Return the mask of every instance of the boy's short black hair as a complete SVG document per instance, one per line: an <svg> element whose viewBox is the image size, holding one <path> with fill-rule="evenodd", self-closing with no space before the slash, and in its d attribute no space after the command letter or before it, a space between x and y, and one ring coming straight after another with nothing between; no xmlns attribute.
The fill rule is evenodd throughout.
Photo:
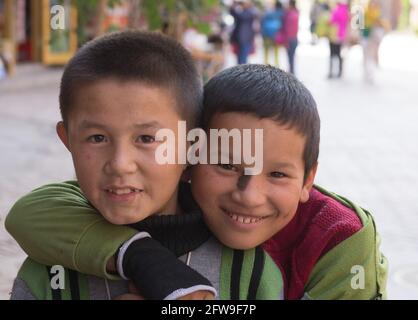
<svg viewBox="0 0 418 320"><path fill-rule="evenodd" d="M66 67L61 81L60 96L60 111L65 124L68 120L68 115L73 103L73 99L79 89L84 85L92 82L110 78L122 81L137 81L156 86L171 89L175 96L178 113L187 121L188 126L193 127L200 116L202 104L203 90L202 83L192 58L188 51L173 39L160 33L139 31L125 31L106 35L89 42L80 49L70 61Z"/></svg>
<svg viewBox="0 0 418 320"><path fill-rule="evenodd" d="M303 158L305 166L305 178L308 173L317 162L319 154L320 128L320 120L315 101L308 89L292 75L272 66L252 64L237 66L224 70L213 77L204 87L204 106L201 126L208 130L210 122L214 115L218 113L235 112L249 113L261 118L269 118L276 121L282 125L286 125L295 129L306 138Z"/></svg>

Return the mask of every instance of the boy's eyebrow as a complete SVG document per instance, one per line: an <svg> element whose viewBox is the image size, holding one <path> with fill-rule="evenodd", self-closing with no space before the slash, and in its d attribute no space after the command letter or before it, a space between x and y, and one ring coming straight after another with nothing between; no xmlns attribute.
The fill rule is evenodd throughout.
<svg viewBox="0 0 418 320"><path fill-rule="evenodd" d="M95 128L106 129L107 127L106 125L87 120L83 120L81 124L80 125L80 129L86 129ZM140 123L132 125L136 128L142 129L153 128L161 128L161 125L156 121L152 121L145 123Z"/></svg>
<svg viewBox="0 0 418 320"><path fill-rule="evenodd" d="M136 124L134 125L135 127L140 129L155 128L157 129L162 128L161 124L157 121L153 121L149 122L140 124Z"/></svg>
<svg viewBox="0 0 418 320"><path fill-rule="evenodd" d="M296 166L292 163L288 162L290 163L284 162L278 162L273 164L277 167L284 168L292 169L296 169Z"/></svg>
<svg viewBox="0 0 418 320"><path fill-rule="evenodd" d="M98 128L105 129L106 127L105 125L86 120L83 120L80 125L80 129Z"/></svg>

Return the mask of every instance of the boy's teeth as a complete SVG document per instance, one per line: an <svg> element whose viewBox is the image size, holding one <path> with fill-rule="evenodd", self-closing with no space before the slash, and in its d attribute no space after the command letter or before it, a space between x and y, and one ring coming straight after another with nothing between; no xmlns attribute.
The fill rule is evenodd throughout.
<svg viewBox="0 0 418 320"><path fill-rule="evenodd" d="M241 216L237 215L238 214L229 213L229 216L234 220L241 223L245 224L249 224L257 222L263 219L264 218L253 218Z"/></svg>
<svg viewBox="0 0 418 320"><path fill-rule="evenodd" d="M111 189L109 190L110 192L115 194L118 195L130 194L129 193L140 191L136 189L125 188L127 189L119 189L115 190Z"/></svg>
<svg viewBox="0 0 418 320"><path fill-rule="evenodd" d="M131 189L121 189L117 190L114 190L114 193L118 194L116 195L121 195L131 193Z"/></svg>

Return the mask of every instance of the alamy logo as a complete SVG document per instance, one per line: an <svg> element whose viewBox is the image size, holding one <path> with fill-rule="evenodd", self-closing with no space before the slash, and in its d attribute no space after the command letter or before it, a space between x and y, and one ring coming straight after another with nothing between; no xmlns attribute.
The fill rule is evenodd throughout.
<svg viewBox="0 0 418 320"><path fill-rule="evenodd" d="M356 290L365 288L365 271L363 266L359 265L353 265L351 269L351 274L355 274L354 275L351 279L351 285L352 289Z"/></svg>
<svg viewBox="0 0 418 320"><path fill-rule="evenodd" d="M52 30L64 30L65 28L65 9L63 6L59 5L56 5L52 6L50 11L51 17L50 22L50 26Z"/></svg>
<svg viewBox="0 0 418 320"><path fill-rule="evenodd" d="M155 139L161 143L157 148L155 152L155 159L157 163L161 165L168 164L184 164L188 163L192 165L198 164L244 164L251 167L244 167L244 175L256 175L261 173L263 168L263 129L243 129L242 132L238 129L233 129L229 131L226 129L209 129L209 146L206 132L200 128L195 128L186 133L186 121L178 121L178 143L176 143L176 134L170 129L161 129L157 131ZM193 143L187 151L186 149L186 142L191 142ZM254 156L251 148L254 144ZM230 148L232 141L232 153ZM254 131L254 140L252 134ZM176 150L177 152L177 161L176 158Z"/></svg>
<svg viewBox="0 0 418 320"><path fill-rule="evenodd" d="M55 265L51 267L50 272L51 276L50 285L53 290L58 290L56 289L64 290L65 288L65 270L63 266L59 265Z"/></svg>

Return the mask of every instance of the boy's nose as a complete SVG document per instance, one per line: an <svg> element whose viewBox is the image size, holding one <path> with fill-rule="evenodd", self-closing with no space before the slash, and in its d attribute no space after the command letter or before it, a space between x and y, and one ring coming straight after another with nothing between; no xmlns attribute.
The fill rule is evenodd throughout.
<svg viewBox="0 0 418 320"><path fill-rule="evenodd" d="M260 206L265 204L266 198L261 180L260 182L260 177L254 176L245 176L245 183L237 182L236 189L232 192L232 196L233 200L242 205L250 208Z"/></svg>
<svg viewBox="0 0 418 320"><path fill-rule="evenodd" d="M106 173L115 175L119 176L134 173L137 169L137 163L133 154L128 148L116 147L107 162L105 167Z"/></svg>

